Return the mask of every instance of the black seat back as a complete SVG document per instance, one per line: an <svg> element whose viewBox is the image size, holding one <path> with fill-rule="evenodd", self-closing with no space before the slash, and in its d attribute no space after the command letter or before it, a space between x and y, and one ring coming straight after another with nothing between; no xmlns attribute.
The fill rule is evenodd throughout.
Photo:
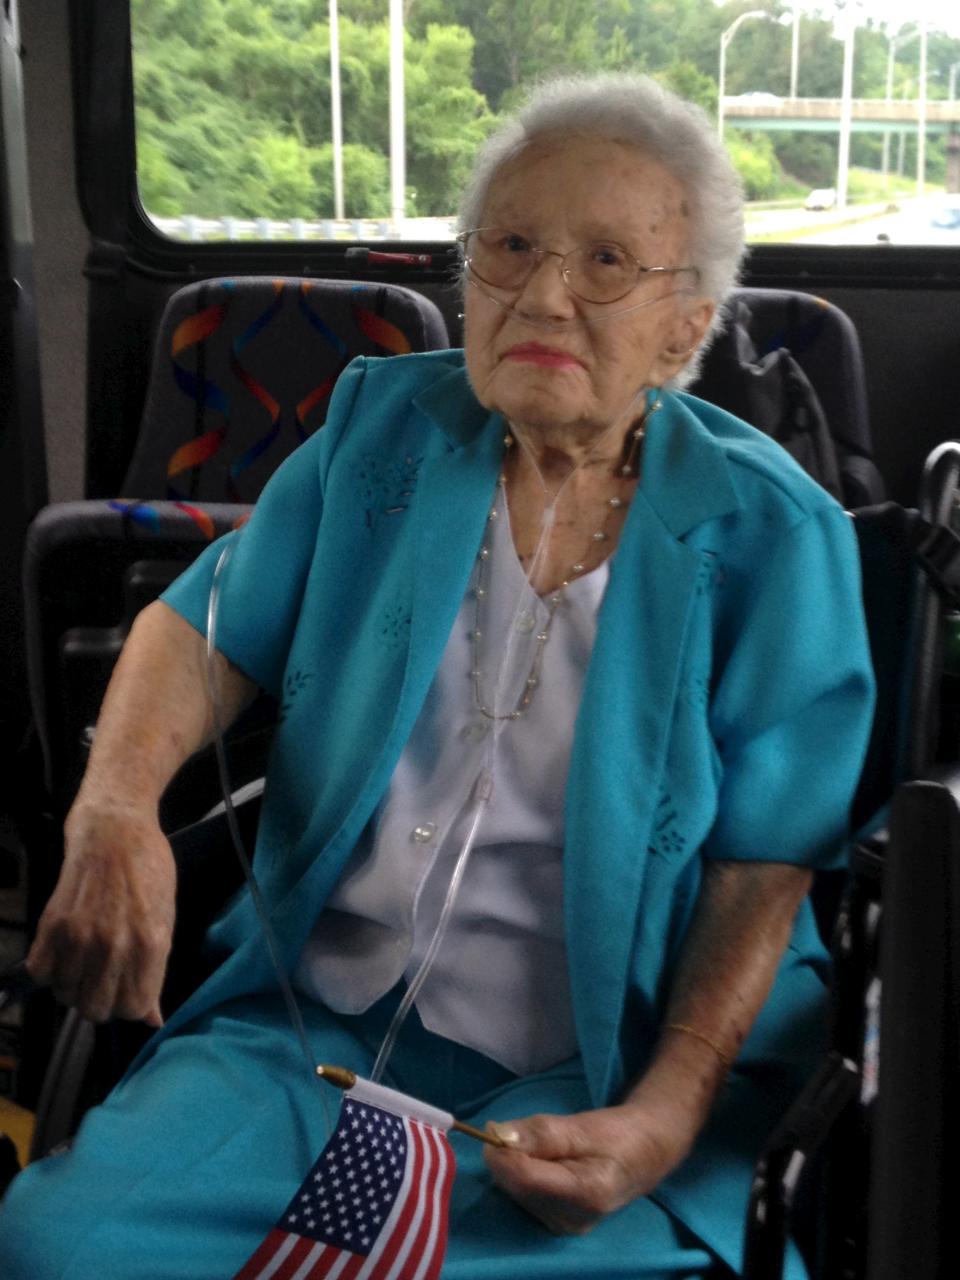
<svg viewBox="0 0 960 1280"><path fill-rule="evenodd" d="M873 457L862 352L854 324L840 308L812 294L778 289L739 288L732 291L723 306L723 329L706 354L697 380L689 389L695 394L730 411L783 443L820 482L850 509L883 501L884 486Z"/></svg>

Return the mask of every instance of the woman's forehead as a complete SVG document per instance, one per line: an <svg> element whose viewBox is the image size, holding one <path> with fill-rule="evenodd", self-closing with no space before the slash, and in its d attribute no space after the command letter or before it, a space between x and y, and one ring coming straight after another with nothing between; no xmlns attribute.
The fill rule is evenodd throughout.
<svg viewBox="0 0 960 1280"><path fill-rule="evenodd" d="M580 235L615 235L619 231L656 239L681 232L685 239L688 216L684 187L661 161L629 145L605 139L577 135L534 140L509 159L492 178L484 204L484 221L510 225L527 233L561 224Z"/></svg>

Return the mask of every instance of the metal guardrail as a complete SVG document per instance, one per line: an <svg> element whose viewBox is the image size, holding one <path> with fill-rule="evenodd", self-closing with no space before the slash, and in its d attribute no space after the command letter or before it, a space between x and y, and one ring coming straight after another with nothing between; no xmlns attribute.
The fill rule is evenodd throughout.
<svg viewBox="0 0 960 1280"><path fill-rule="evenodd" d="M408 218L396 223L388 219L288 219L224 217L213 219L186 214L175 217L152 216L148 211L147 216L156 229L172 239L193 242L220 241L351 241L419 240L430 241L452 240L456 232L455 217Z"/></svg>
<svg viewBox="0 0 960 1280"><path fill-rule="evenodd" d="M748 96L724 96L724 116L737 118L799 120L840 120L842 100L838 98L776 98L772 95L752 101ZM851 100L851 115L854 120L886 122L917 123L920 117L920 100L910 99L888 100L873 98ZM927 99L925 103L925 118L927 125L960 124L960 100L945 100Z"/></svg>

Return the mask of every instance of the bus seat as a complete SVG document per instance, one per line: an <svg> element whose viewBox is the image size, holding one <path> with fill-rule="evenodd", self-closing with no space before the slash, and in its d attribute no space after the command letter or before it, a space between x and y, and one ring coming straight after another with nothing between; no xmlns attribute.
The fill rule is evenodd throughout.
<svg viewBox="0 0 960 1280"><path fill-rule="evenodd" d="M165 498L187 502L253 502L278 464L324 421L331 392L341 370L357 355L385 356L449 347L448 331L437 307L422 295L401 286L298 278L249 277L206 280L182 288L171 297L161 320L141 428L123 487L123 494L139 499Z"/></svg>
<svg viewBox="0 0 960 1280"><path fill-rule="evenodd" d="M119 497L53 505L42 510L28 529L24 554L25 649L36 750L18 801L19 836L26 853L26 927L31 933L57 878L62 854L62 822L83 772L102 696L121 645L138 610L157 597L209 542L246 517L270 474L303 439L322 425L335 380L356 355L389 355L449 346L446 326L436 304L411 289L381 283L250 277L192 283L172 293L161 321L138 438ZM25 1007L17 1101L33 1107L57 1013L43 992ZM205 812L220 794L210 753L182 774L166 794L160 820L173 831ZM258 774L269 745L273 707L262 698L230 734L230 760L239 785Z"/></svg>
<svg viewBox="0 0 960 1280"><path fill-rule="evenodd" d="M120 498L52 505L42 511L29 530L25 558L25 600L30 687L34 716L44 757L47 789L55 817L63 817L82 774L90 735L114 660L136 613L159 594L211 540L241 522L278 464L321 424L338 374L354 356L396 354L448 346L443 316L429 299L401 286L308 279L251 277L207 280L178 289L169 300L160 325L139 436Z"/></svg>
<svg viewBox="0 0 960 1280"><path fill-rule="evenodd" d="M724 303L722 329L705 356L697 379L688 390L736 415L776 438L849 509L881 502L885 495L883 480L873 458L862 353L855 325L840 308L812 294L778 289L735 288Z"/></svg>

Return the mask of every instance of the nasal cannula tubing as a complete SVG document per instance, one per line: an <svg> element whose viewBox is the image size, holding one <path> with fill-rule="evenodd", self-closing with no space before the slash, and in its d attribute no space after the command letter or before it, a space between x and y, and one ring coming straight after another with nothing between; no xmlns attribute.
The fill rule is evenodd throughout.
<svg viewBox="0 0 960 1280"><path fill-rule="evenodd" d="M231 791L224 738L224 728L216 669L216 644L221 578L232 554L233 542L228 540L220 554L214 572L208 601L206 655L206 669L216 761L229 833L247 881L269 954L291 1021L312 1078L319 1081L315 1071L316 1064L310 1048L301 1012L279 955L279 949L266 905L257 882L240 833ZM324 1091L320 1089L325 1118L329 1127Z"/></svg>
<svg viewBox="0 0 960 1280"><path fill-rule="evenodd" d="M216 673L216 640L221 580L234 548L228 541L216 563L208 602L206 668L212 714L213 735L220 784L229 832L250 889L251 896L283 998L312 1077L318 1079L300 1008L281 960L269 914L242 841L232 800L224 739L224 727ZM482 764L469 789L465 802L469 805L466 834L460 846L434 933L423 958L395 1012L379 1050L369 1078L376 1083L381 1078L401 1028L433 966L445 936L485 810L493 795L496 749L507 719L496 720L485 746ZM546 500L541 520L538 542L526 574L526 584L529 589L547 553L559 500L576 471L588 460L589 455L567 474L556 493ZM511 667L510 656L514 648L515 628L510 627L508 644L497 671L495 704L501 700ZM527 442L515 432L518 441L537 471L546 496L548 490ZM516 617L525 601L521 593L513 610Z"/></svg>

